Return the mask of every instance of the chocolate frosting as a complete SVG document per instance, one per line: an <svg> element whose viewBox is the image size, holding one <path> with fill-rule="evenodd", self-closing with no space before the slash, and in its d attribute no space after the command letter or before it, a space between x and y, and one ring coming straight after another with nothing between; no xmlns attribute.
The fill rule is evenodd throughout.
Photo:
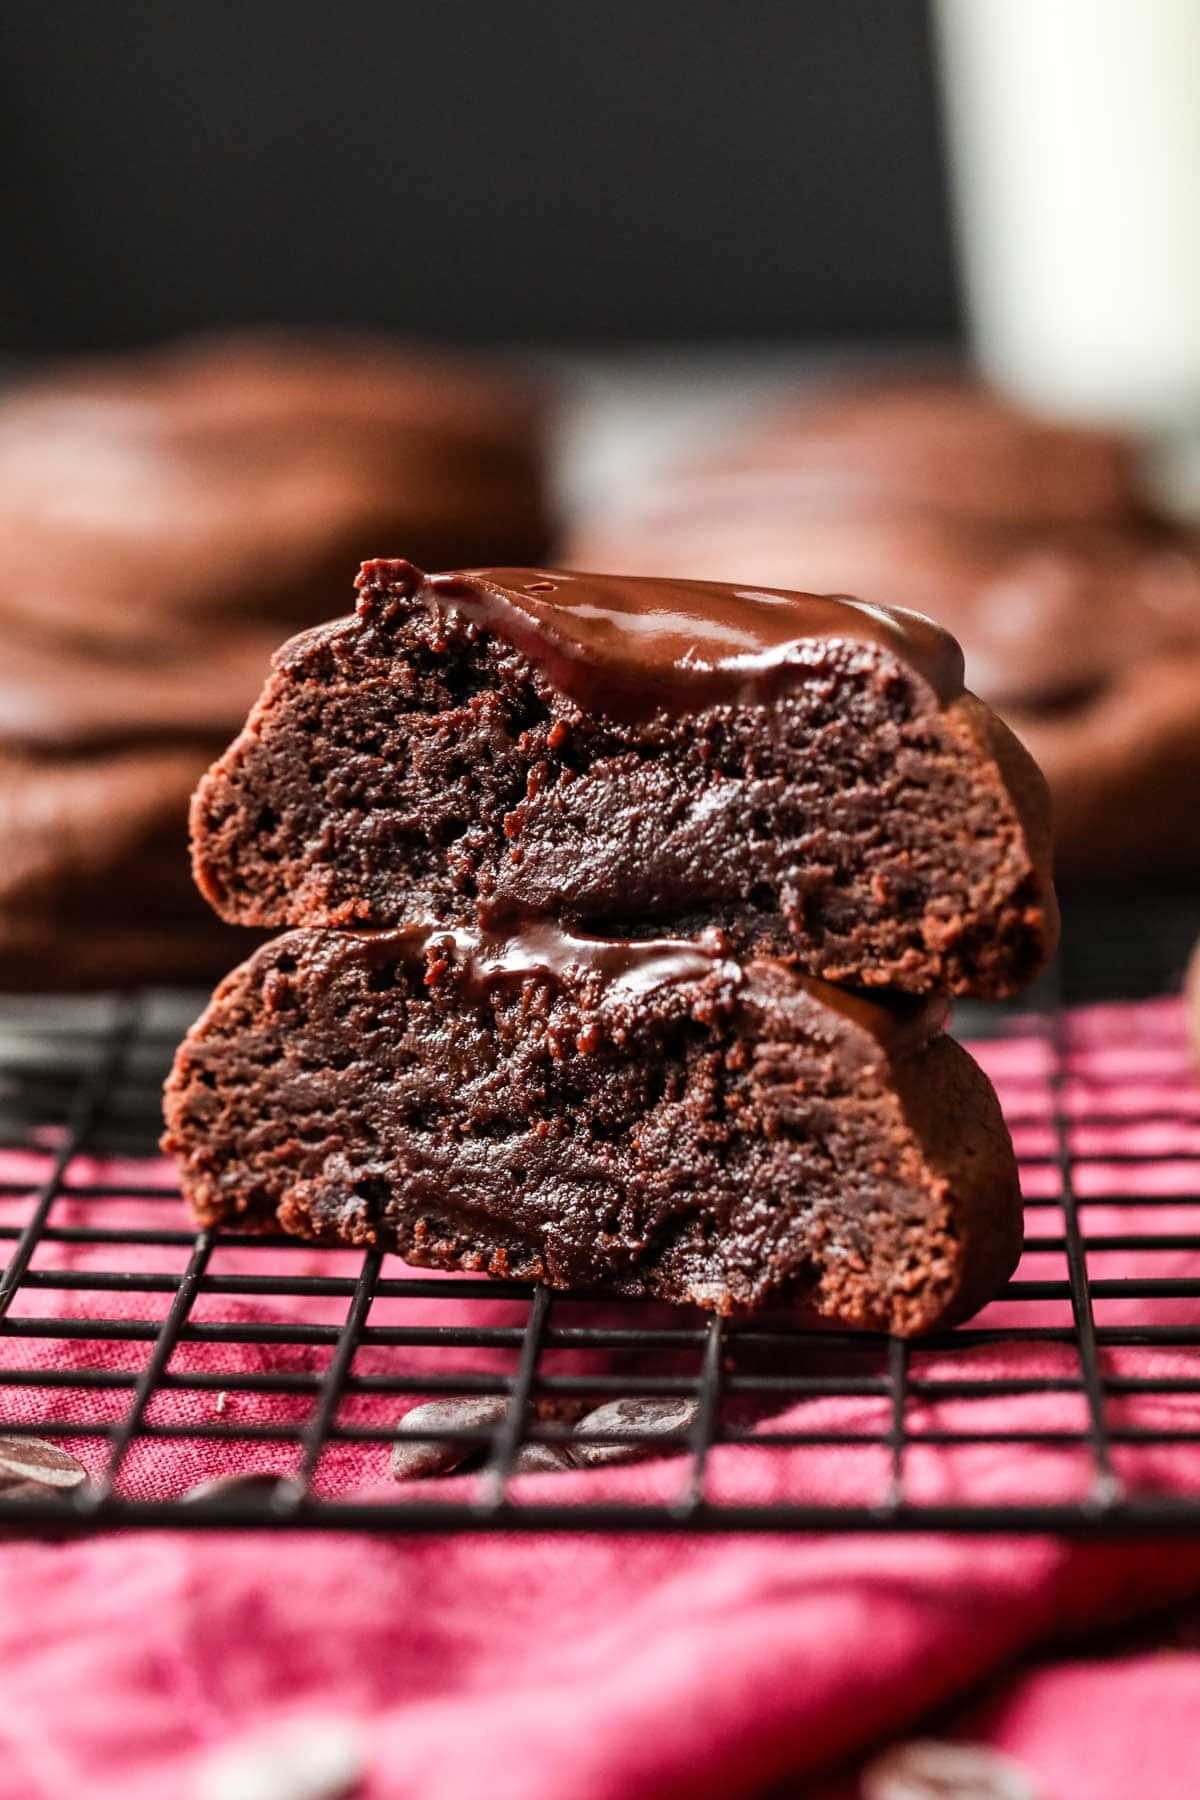
<svg viewBox="0 0 1200 1800"><path fill-rule="evenodd" d="M328 932L329 946L336 957L338 942L349 936L370 947L381 963L398 958L409 965L425 963L431 982L452 965L469 991L480 995L505 984L539 978L557 987L599 982L611 999L634 1000L671 986L701 982L717 974L733 992L742 992L755 977L777 981L874 1037L889 1056L908 1054L928 1041L945 1023L949 1007L943 998L889 995L885 1001L838 987L799 972L774 959L761 958L744 965L730 955L719 929L695 939L605 939L574 934L550 919L532 916L501 932L479 932L429 925L374 932Z"/></svg>
<svg viewBox="0 0 1200 1800"><path fill-rule="evenodd" d="M709 705L766 702L809 679L822 666L829 641L846 641L882 650L910 668L946 704L962 691L964 661L955 639L923 615L841 597L693 580L669 580L528 569L481 569L426 575L404 560L366 562L359 578L361 615L370 616L377 604L372 595L402 596L448 617L460 617L504 639L543 668L558 690L587 710L640 719L658 710L689 712Z"/></svg>

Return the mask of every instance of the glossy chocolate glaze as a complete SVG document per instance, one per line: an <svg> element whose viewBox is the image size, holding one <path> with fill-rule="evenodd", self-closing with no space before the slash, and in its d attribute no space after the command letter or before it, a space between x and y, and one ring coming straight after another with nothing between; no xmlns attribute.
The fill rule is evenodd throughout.
<svg viewBox="0 0 1200 1800"><path fill-rule="evenodd" d="M427 925L372 932L325 932L331 966L336 966L348 937L354 939L378 965L398 960L411 968L424 966L426 985L434 985L452 968L467 992L478 997L506 984L540 979L556 987L578 987L599 982L607 998L634 1000L672 986L701 982L717 974L736 993L756 977L775 980L873 1036L890 1056L906 1055L930 1040L944 1025L949 1008L944 998L890 995L883 1001L803 975L781 962L765 958L742 964L731 956L720 930L708 931L696 940L664 939L633 940L595 938L573 933L551 920L539 917L512 923L508 931L478 932ZM307 954L313 933L295 934ZM291 938L279 940L285 953Z"/></svg>
<svg viewBox="0 0 1200 1800"><path fill-rule="evenodd" d="M945 705L963 691L963 659L955 639L923 615L843 598L702 581L609 576L528 569L482 569L427 575L401 559L365 563L359 578L361 616L369 617L387 603L407 600L449 617L460 617L504 639L541 667L558 690L587 710L625 718L645 718L656 711L691 712L713 704L764 703L813 677L830 641L847 641L882 650L914 671Z"/></svg>

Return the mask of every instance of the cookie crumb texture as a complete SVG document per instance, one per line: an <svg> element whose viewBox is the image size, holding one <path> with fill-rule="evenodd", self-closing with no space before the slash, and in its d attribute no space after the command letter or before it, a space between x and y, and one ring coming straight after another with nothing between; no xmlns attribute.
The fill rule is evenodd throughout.
<svg viewBox="0 0 1200 1800"><path fill-rule="evenodd" d="M717 923L744 953L786 955L825 980L989 997L1014 993L1037 973L1057 938L1046 794L1039 773L1011 734L969 693L943 703L917 672L879 646L829 637L803 645L803 675L769 705L728 703L628 720L584 709L555 687L538 663L471 619L392 592L369 564L359 616L303 634L286 646L244 732L200 785L192 810L194 870L201 889L224 919L245 924L392 927L431 917L463 925L513 914L549 913L608 936L661 932L684 936Z"/></svg>
<svg viewBox="0 0 1200 1800"><path fill-rule="evenodd" d="M909 999L882 1006L835 992L767 959L743 966L714 950L697 969L695 945L647 946L651 973L634 960L621 976L585 960L533 967L519 954L481 962L477 938L425 931L294 932L272 942L227 978L180 1050L167 1088L165 1148L179 1159L183 1189L199 1221L394 1250L411 1263L684 1302L727 1314L794 1297L843 1322L908 1335L951 1323L980 1307L1010 1275L1021 1249L1021 1212L1015 1161L994 1093L966 1052L937 1031L937 1009Z"/></svg>

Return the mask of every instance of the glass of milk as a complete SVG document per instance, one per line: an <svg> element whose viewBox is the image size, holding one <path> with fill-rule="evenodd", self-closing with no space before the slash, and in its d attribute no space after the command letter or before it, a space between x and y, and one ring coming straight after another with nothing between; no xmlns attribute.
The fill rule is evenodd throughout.
<svg viewBox="0 0 1200 1800"><path fill-rule="evenodd" d="M935 0L956 211L971 327L984 373L1018 397L1045 409L1148 429L1194 428L1200 417L1200 0Z"/></svg>

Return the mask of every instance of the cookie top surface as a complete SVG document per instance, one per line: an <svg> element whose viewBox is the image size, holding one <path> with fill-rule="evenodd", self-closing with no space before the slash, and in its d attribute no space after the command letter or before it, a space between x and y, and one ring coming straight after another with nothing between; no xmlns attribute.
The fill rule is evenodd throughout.
<svg viewBox="0 0 1200 1800"><path fill-rule="evenodd" d="M33 438L70 442L94 429L180 436L206 431L325 421L385 424L509 450L519 429L538 428L538 400L523 382L493 368L379 335L349 331L250 329L184 339L151 349L77 359L7 388L0 414L0 445L6 452Z"/></svg>
<svg viewBox="0 0 1200 1800"><path fill-rule="evenodd" d="M558 690L587 710L634 718L662 710L684 712L715 704L764 701L813 676L814 647L835 639L880 649L915 672L945 704L962 692L962 654L952 636L923 615L841 597L705 581L640 578L535 569L481 569L426 575L409 563L396 560L366 563L359 578L361 619L386 618L390 608L422 605L446 615L457 615L504 639L543 668Z"/></svg>
<svg viewBox="0 0 1200 1800"><path fill-rule="evenodd" d="M0 404L0 615L91 642L135 640L173 620L264 616L295 627L328 615L330 587L367 553L401 549L430 558L460 560L494 547L529 555L544 537L537 408L527 391L509 376L370 338L269 334L238 335L62 367L8 391Z"/></svg>
<svg viewBox="0 0 1200 1800"><path fill-rule="evenodd" d="M786 404L709 467L712 482L775 473L803 485L812 497L880 506L909 506L995 521L1033 522L1131 519L1142 512L1135 445L1121 433L1033 414L978 383L948 374L915 378L902 374L847 379Z"/></svg>
<svg viewBox="0 0 1200 1800"><path fill-rule="evenodd" d="M1083 702L1124 677L1135 665L1178 653L1200 655L1200 552L1186 541L1104 533L1090 541L1031 540L982 559L976 582L947 597L943 611L959 626L970 647L972 677L982 694L1003 708L1034 711L1057 710Z"/></svg>

